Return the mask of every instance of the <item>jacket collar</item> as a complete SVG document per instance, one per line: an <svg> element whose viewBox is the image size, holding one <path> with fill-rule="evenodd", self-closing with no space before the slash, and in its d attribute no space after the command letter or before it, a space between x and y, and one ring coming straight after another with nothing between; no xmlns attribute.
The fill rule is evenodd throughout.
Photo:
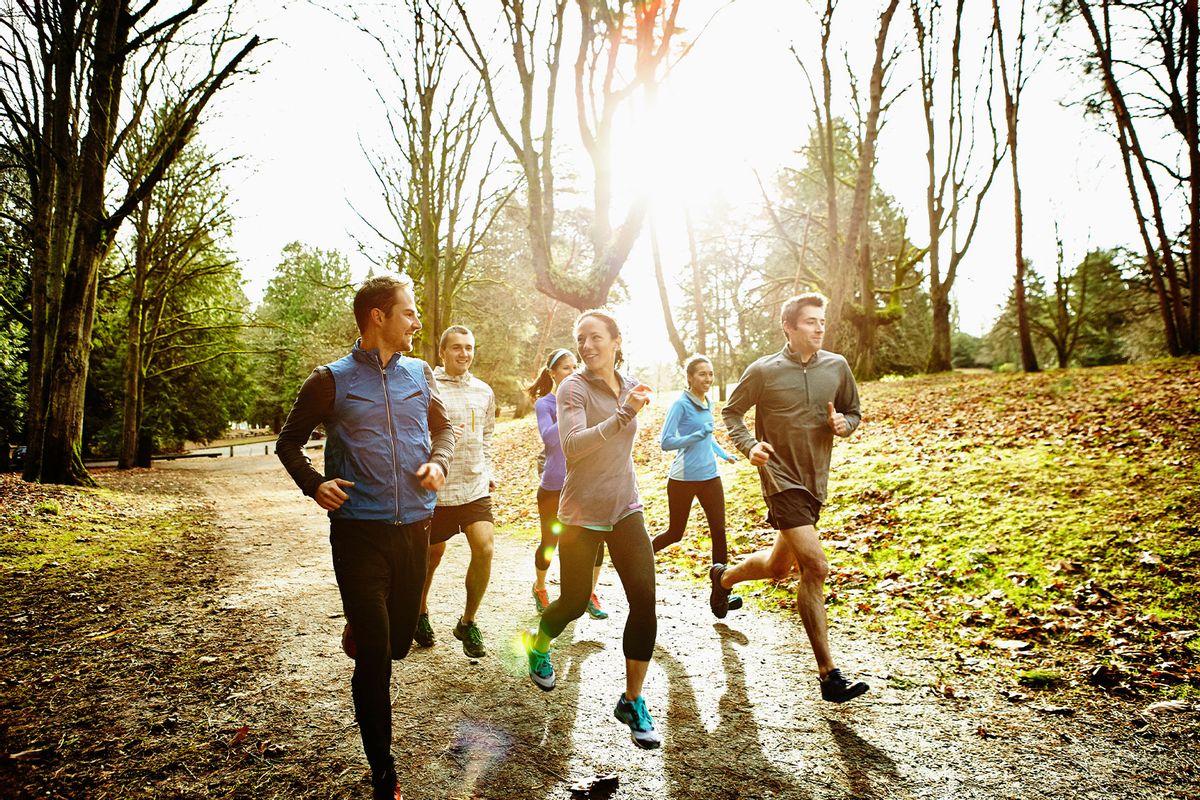
<svg viewBox="0 0 1200 800"><path fill-rule="evenodd" d="M469 384L473 378L470 370L458 376L451 375L446 371L442 365L438 365L433 372L436 380L454 383Z"/></svg>
<svg viewBox="0 0 1200 800"><path fill-rule="evenodd" d="M381 357L378 348L373 348L365 351L361 346L361 338L357 338L351 352L352 357L357 361L368 365L376 369L382 369ZM387 366L390 367L398 363L403 354L398 352L393 354L389 361Z"/></svg>
<svg viewBox="0 0 1200 800"><path fill-rule="evenodd" d="M591 370L586 365L581 367L577 373L588 382L596 386L605 388L606 390L611 391L611 387L607 384L603 378ZM621 374L619 370L615 372L622 390L618 396L619 396L630 390L637 385L633 379Z"/></svg>
<svg viewBox="0 0 1200 800"><path fill-rule="evenodd" d="M791 349L790 344L785 343L780 353L784 358L804 367L811 367L823 358L825 351L819 350L810 357L808 361L802 360L800 356Z"/></svg>

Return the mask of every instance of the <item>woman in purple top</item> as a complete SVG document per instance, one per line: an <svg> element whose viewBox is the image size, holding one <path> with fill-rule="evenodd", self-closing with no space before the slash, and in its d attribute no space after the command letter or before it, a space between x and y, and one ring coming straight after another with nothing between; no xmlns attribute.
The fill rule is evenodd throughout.
<svg viewBox="0 0 1200 800"><path fill-rule="evenodd" d="M620 331L614 319L603 311L586 311L575 322L576 345L584 367L563 380L558 391L559 434L567 468L557 514L563 525L559 547L561 594L542 614L538 629L524 636L531 681L545 692L557 685L549 645L567 626L585 612L594 558L601 543L605 543L626 595L629 608L622 641L625 664L625 688L614 709L614 716L629 728L634 744L645 749L658 748L662 742L641 693L654 647L657 629L653 554L644 521L632 455L638 413L650 400L650 389L617 371L623 362Z"/></svg>
<svg viewBox="0 0 1200 800"><path fill-rule="evenodd" d="M536 577L532 590L537 612L541 614L550 603L545 585L546 574L557 545L562 527L558 519L558 506L566 472L566 460L559 441L557 408L555 391L564 379L575 371L577 364L575 356L568 350L560 348L551 353L537 380L526 391L534 403L539 432L544 444L541 469L541 479L537 493L537 502L541 533L541 543L535 551L535 569ZM600 606L595 591L604 556L604 548L602 544L597 551L593 569L592 590L587 607L588 614L595 619L604 619L609 616Z"/></svg>

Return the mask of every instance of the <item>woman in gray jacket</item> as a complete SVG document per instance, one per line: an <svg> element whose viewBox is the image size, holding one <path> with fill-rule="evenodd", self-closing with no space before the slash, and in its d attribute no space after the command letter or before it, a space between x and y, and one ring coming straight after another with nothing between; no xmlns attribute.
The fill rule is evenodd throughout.
<svg viewBox="0 0 1200 800"><path fill-rule="evenodd" d="M637 428L637 414L649 401L650 389L617 371L623 362L620 331L616 321L607 313L593 310L582 313L574 325L582 369L562 381L557 394L560 443L566 458L566 476L560 499L558 517L564 527L559 542L561 596L543 611L538 630L525 636L530 676L536 686L548 692L555 687L555 673L549 657L550 644L569 623L584 614L591 591L592 568L598 548L605 543L630 605L622 641L626 664L626 686L613 711L617 719L629 726L634 743L645 750L660 747L661 740L641 693L656 638L655 579L652 548L645 526L632 460L632 447Z"/></svg>

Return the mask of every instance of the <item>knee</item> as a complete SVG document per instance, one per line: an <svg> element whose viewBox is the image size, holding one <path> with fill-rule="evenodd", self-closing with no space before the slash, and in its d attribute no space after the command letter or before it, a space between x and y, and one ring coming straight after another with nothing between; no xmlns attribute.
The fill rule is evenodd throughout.
<svg viewBox="0 0 1200 800"><path fill-rule="evenodd" d="M590 599L590 593L582 596L561 597L559 601L562 605L562 610L569 620L579 619L586 612L588 600Z"/></svg>
<svg viewBox="0 0 1200 800"><path fill-rule="evenodd" d="M427 559L428 569L431 573L440 564L447 545L443 542L441 543L433 544L429 546Z"/></svg>
<svg viewBox="0 0 1200 800"><path fill-rule="evenodd" d="M820 556L802 560L799 565L802 580L808 583L815 584L823 584L826 580L829 574L829 564L827 560L824 556Z"/></svg>
<svg viewBox="0 0 1200 800"><path fill-rule="evenodd" d="M492 560L494 548L493 539L490 537L479 541L472 550L472 557L488 561Z"/></svg>

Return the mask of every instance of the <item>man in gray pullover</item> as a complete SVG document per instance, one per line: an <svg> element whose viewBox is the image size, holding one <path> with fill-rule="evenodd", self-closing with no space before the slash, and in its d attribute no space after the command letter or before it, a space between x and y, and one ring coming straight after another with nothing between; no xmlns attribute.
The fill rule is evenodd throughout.
<svg viewBox="0 0 1200 800"><path fill-rule="evenodd" d="M825 331L825 297L814 292L791 297L782 307L781 324L788 343L780 352L761 358L746 369L721 413L735 445L759 470L770 525L779 531L772 548L756 552L736 565L715 564L710 571L710 605L717 618L726 617L730 590L736 583L749 580L786 577L794 564L798 567L797 605L817 662L822 698L832 702L846 702L868 691L867 683L846 679L835 666L830 651L823 589L829 566L815 528L826 493L833 436L849 436L861 422L858 392L854 378L845 357L821 349ZM746 428L744 414L755 407L755 433Z"/></svg>

